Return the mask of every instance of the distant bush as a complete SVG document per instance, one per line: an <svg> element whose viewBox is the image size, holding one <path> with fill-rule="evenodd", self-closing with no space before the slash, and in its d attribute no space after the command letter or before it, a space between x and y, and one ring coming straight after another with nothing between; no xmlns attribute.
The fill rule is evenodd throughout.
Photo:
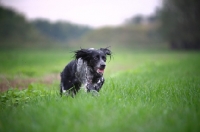
<svg viewBox="0 0 200 132"><path fill-rule="evenodd" d="M68 41L79 38L84 34L92 29L86 26L83 26L69 23L65 22L61 22L51 23L47 20L38 19L38 20L33 21L32 23L40 32L46 36L47 36L53 39L60 41Z"/></svg>

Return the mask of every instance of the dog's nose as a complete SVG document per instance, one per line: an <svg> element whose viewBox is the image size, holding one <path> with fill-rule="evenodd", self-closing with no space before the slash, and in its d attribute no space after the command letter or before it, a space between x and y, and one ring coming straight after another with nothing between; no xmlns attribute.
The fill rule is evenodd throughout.
<svg viewBox="0 0 200 132"><path fill-rule="evenodd" d="M102 69L103 69L107 66L105 64L101 64L100 67Z"/></svg>

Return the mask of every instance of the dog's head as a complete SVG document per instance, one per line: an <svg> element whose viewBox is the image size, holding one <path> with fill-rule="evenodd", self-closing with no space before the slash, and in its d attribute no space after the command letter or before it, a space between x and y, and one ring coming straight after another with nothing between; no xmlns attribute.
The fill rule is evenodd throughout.
<svg viewBox="0 0 200 132"><path fill-rule="evenodd" d="M103 48L97 49L91 48L89 49L82 49L75 51L75 58L78 60L80 58L85 62L86 62L89 67L91 67L92 70L97 73L101 75L103 75L105 67L106 67L106 59L107 55L111 56L111 51L107 48Z"/></svg>

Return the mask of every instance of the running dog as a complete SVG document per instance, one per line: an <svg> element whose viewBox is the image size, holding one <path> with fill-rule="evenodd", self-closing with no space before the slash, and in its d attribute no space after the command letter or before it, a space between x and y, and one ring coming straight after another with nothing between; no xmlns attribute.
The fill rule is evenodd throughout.
<svg viewBox="0 0 200 132"><path fill-rule="evenodd" d="M90 48L88 49L82 49L75 51L75 56L74 54L75 59L70 62L64 69L61 73L61 78L60 91L61 97L64 93L73 96L74 97L80 89L82 86L87 92L96 91L94 92L99 92L101 88L105 81L103 76L105 67L106 67L106 56L110 56L111 59L111 51L107 48L93 49L95 48Z"/></svg>

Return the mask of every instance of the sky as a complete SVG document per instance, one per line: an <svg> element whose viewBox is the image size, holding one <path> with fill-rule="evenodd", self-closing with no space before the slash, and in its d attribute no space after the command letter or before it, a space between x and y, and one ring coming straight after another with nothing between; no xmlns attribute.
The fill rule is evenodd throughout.
<svg viewBox="0 0 200 132"><path fill-rule="evenodd" d="M144 15L148 15L153 14L156 8L160 6L162 0L0 0L0 4L6 6L11 7L25 16L29 20L40 18L47 19L53 22L58 21L67 21L73 23L87 25L96 28L104 26L116 26L122 24L125 20L134 16L138 14Z"/></svg>

